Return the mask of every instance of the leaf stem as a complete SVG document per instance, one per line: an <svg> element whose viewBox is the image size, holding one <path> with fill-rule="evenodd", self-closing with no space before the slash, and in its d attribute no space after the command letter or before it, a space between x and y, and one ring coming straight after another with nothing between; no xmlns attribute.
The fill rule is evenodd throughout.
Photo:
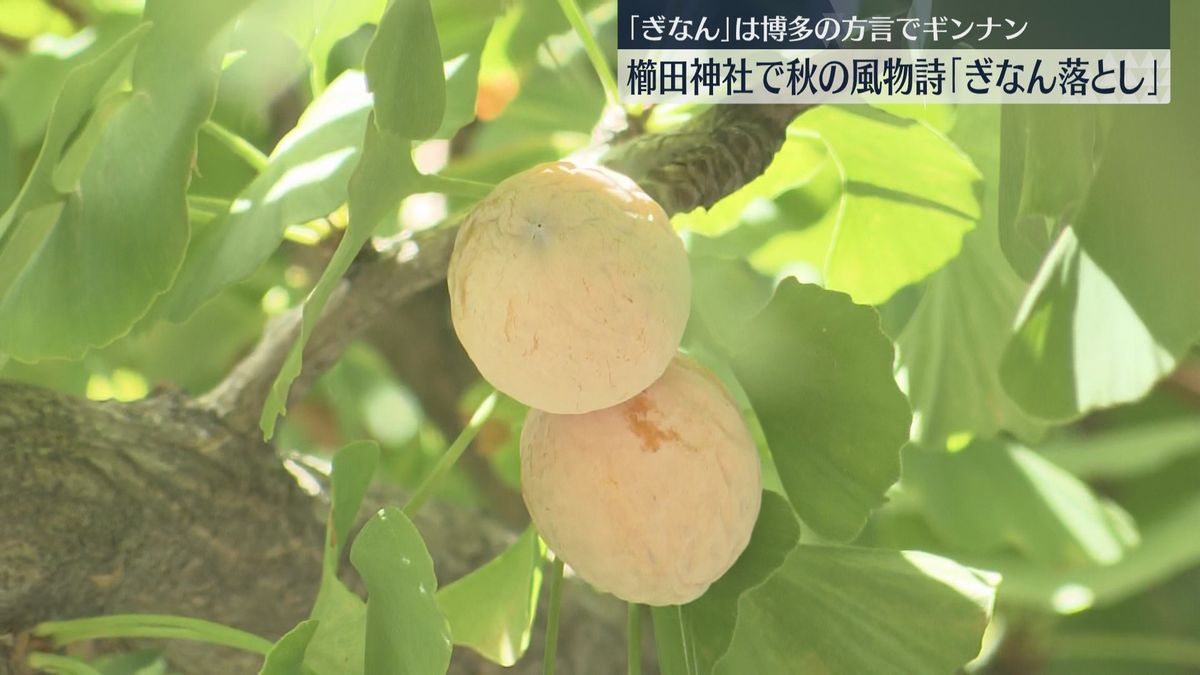
<svg viewBox="0 0 1200 675"><path fill-rule="evenodd" d="M641 624L641 605L634 603L628 603L627 635L628 655L628 675L641 675L641 639L642 635Z"/></svg>
<svg viewBox="0 0 1200 675"><path fill-rule="evenodd" d="M619 105L619 91L613 74L593 35L587 26L579 6L576 0L558 0L561 9L582 43L585 51L600 80L610 105Z"/></svg>
<svg viewBox="0 0 1200 675"><path fill-rule="evenodd" d="M208 210L188 208L188 214L189 220L194 223L205 223L210 222L216 218L216 214Z"/></svg>
<svg viewBox="0 0 1200 675"><path fill-rule="evenodd" d="M72 657L42 652L35 652L28 655L28 665L36 669L59 675L101 675L101 673L90 665Z"/></svg>
<svg viewBox="0 0 1200 675"><path fill-rule="evenodd" d="M222 215L229 211L232 205L231 201L223 198L200 195L188 195L187 200L189 207L195 210L217 215Z"/></svg>
<svg viewBox="0 0 1200 675"><path fill-rule="evenodd" d="M123 638L158 638L181 639L222 645L264 655L274 646L270 641L256 635L217 623L194 618L169 615L139 614L122 614L70 620L45 622L34 627L33 634L53 640L57 645L85 640Z"/></svg>
<svg viewBox="0 0 1200 675"><path fill-rule="evenodd" d="M545 644L543 675L554 675L555 670L559 615L561 600L561 589L563 578L564 564L561 558L555 556L554 562L551 573L551 583Z"/></svg>
<svg viewBox="0 0 1200 675"><path fill-rule="evenodd" d="M427 174L420 177L420 189L433 192L438 192L450 195L474 198L483 198L493 190L495 186L489 183L451 177L435 174Z"/></svg>
<svg viewBox="0 0 1200 675"><path fill-rule="evenodd" d="M441 457L430 474L419 485L401 511L411 519L434 491L444 476L454 465L493 413L498 396L498 392L494 390L476 409L466 426Z"/></svg>
<svg viewBox="0 0 1200 675"><path fill-rule="evenodd" d="M232 132L213 120L209 119L202 124L201 128L235 155L240 158L259 173L263 172L269 161L268 156L261 151L246 139Z"/></svg>

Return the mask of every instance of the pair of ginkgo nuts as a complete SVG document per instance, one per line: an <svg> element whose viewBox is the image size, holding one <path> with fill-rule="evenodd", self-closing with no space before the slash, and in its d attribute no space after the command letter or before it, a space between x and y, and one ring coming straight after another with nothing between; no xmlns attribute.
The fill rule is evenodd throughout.
<svg viewBox="0 0 1200 675"><path fill-rule="evenodd" d="M628 178L608 169L559 162L540 165L505 180L470 212L458 234L448 273L453 325L466 351L489 383L531 408L520 442L522 494L535 525L552 550L590 584L628 601L656 605L682 604L698 597L732 565L747 545L761 501L760 470L754 443L737 406L714 374L676 353L690 312L691 281L687 255L662 208Z"/></svg>

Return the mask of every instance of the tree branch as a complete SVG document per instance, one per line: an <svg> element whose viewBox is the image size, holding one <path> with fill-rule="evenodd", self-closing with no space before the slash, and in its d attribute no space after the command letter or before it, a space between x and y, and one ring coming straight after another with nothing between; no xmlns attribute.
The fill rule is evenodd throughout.
<svg viewBox="0 0 1200 675"><path fill-rule="evenodd" d="M44 620L129 612L178 613L218 621L274 639L308 614L319 583L326 495L309 496L256 437L239 433L179 393L168 392L131 404L91 402L25 385L0 382L0 539L0 632L20 632ZM440 583L447 584L497 555L515 538L505 524L474 510L432 502L414 519L436 561ZM563 616L577 625L578 666L565 672L610 673L613 665L597 649L621 655L621 602L593 595L581 585L573 590ZM171 642L167 652L176 669L189 673L254 672L259 657L187 642ZM466 652L455 654L455 673L487 674L500 671ZM375 489L366 512L404 500L394 489ZM509 673L535 673L536 658Z"/></svg>
<svg viewBox="0 0 1200 675"><path fill-rule="evenodd" d="M303 370L292 386L290 400L299 399L317 377L335 362L345 348L387 311L404 303L422 290L444 281L456 230L450 227L425 232L414 238L399 238L378 242L373 260L358 263L330 298L306 345ZM268 324L261 339L249 355L236 365L225 379L201 398L201 402L234 426L247 430L256 427L260 411L273 382L299 334L303 309L297 307L281 315Z"/></svg>
<svg viewBox="0 0 1200 675"><path fill-rule="evenodd" d="M23 385L0 383L0 574L0 631L21 631L42 620L112 612L166 610L225 620L239 627L271 635L287 629L309 607L319 576L321 529L310 500L258 440L237 433L178 393L165 393L133 404L97 403Z"/></svg>
<svg viewBox="0 0 1200 675"><path fill-rule="evenodd" d="M635 179L669 214L684 213L699 207L707 207L761 175L786 140L786 129L792 120L812 106L806 105L732 105L711 107L672 131L639 136L610 150L603 160L606 165Z"/></svg>

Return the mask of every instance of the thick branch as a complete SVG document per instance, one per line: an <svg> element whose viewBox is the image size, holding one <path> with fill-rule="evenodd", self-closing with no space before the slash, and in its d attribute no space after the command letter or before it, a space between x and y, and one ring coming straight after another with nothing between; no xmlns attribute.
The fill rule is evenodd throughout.
<svg viewBox="0 0 1200 675"><path fill-rule="evenodd" d="M236 433L210 412L175 393L165 393L134 404L96 403L24 385L0 383L0 590L0 633L22 631L43 620L127 612L177 613L211 619L275 639L308 614L319 582L324 502L301 491L294 479L253 436ZM514 538L507 526L473 510L432 502L416 517L417 524L437 563L439 579L446 584L497 555ZM623 644L621 603L589 593L581 584L569 592L564 618L574 673L613 672ZM176 669L189 673L254 672L258 658L185 641L167 645ZM456 653L454 674L500 672L467 652ZM372 495L374 505L402 503L399 495L385 489ZM539 673L536 656L509 673Z"/></svg>
<svg viewBox="0 0 1200 675"><path fill-rule="evenodd" d="M161 394L134 404L97 403L22 385L0 383L0 600L0 632L22 630L41 620L102 613L119 609L149 611L153 609L224 618L241 627L270 634L283 630L308 607L317 582L321 532L310 500L268 452L178 394Z"/></svg>
<svg viewBox="0 0 1200 675"><path fill-rule="evenodd" d="M786 129L792 120L812 106L806 105L733 105L712 107L675 129L668 132L640 136L614 148L603 158L605 164L632 177L671 214L688 212L698 207L711 207L715 202L750 182L765 170L786 139Z"/></svg>

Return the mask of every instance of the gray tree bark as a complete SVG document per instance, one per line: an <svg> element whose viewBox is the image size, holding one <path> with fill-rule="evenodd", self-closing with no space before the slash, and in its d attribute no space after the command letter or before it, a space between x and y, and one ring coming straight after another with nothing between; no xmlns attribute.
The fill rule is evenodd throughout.
<svg viewBox="0 0 1200 675"><path fill-rule="evenodd" d="M40 621L123 612L174 613L210 619L275 639L308 614L318 584L324 498L301 491L278 450L262 441L256 424L263 400L299 329L298 310L270 322L256 348L213 390L198 398L166 390L134 403L97 403L16 383L0 383L0 632L12 635L0 644L0 672L19 672L24 633ZM673 132L635 137L612 148L603 160L641 183L672 214L708 205L759 175L783 143L787 123L805 109L797 106L733 106L711 108ZM442 285L455 230L445 227L417 237L378 242L372 254L354 268L330 302L307 346L303 373L292 389L293 399L338 358L345 346L416 296ZM614 673L624 666L623 604L572 585L565 593L559 652L566 673ZM514 532L495 517L431 502L416 519L446 584L495 555L511 540ZM167 651L175 668L188 673L254 672L258 660L202 646L172 643ZM455 653L454 673L491 673L499 670L468 653ZM511 673L541 672L537 649Z"/></svg>

